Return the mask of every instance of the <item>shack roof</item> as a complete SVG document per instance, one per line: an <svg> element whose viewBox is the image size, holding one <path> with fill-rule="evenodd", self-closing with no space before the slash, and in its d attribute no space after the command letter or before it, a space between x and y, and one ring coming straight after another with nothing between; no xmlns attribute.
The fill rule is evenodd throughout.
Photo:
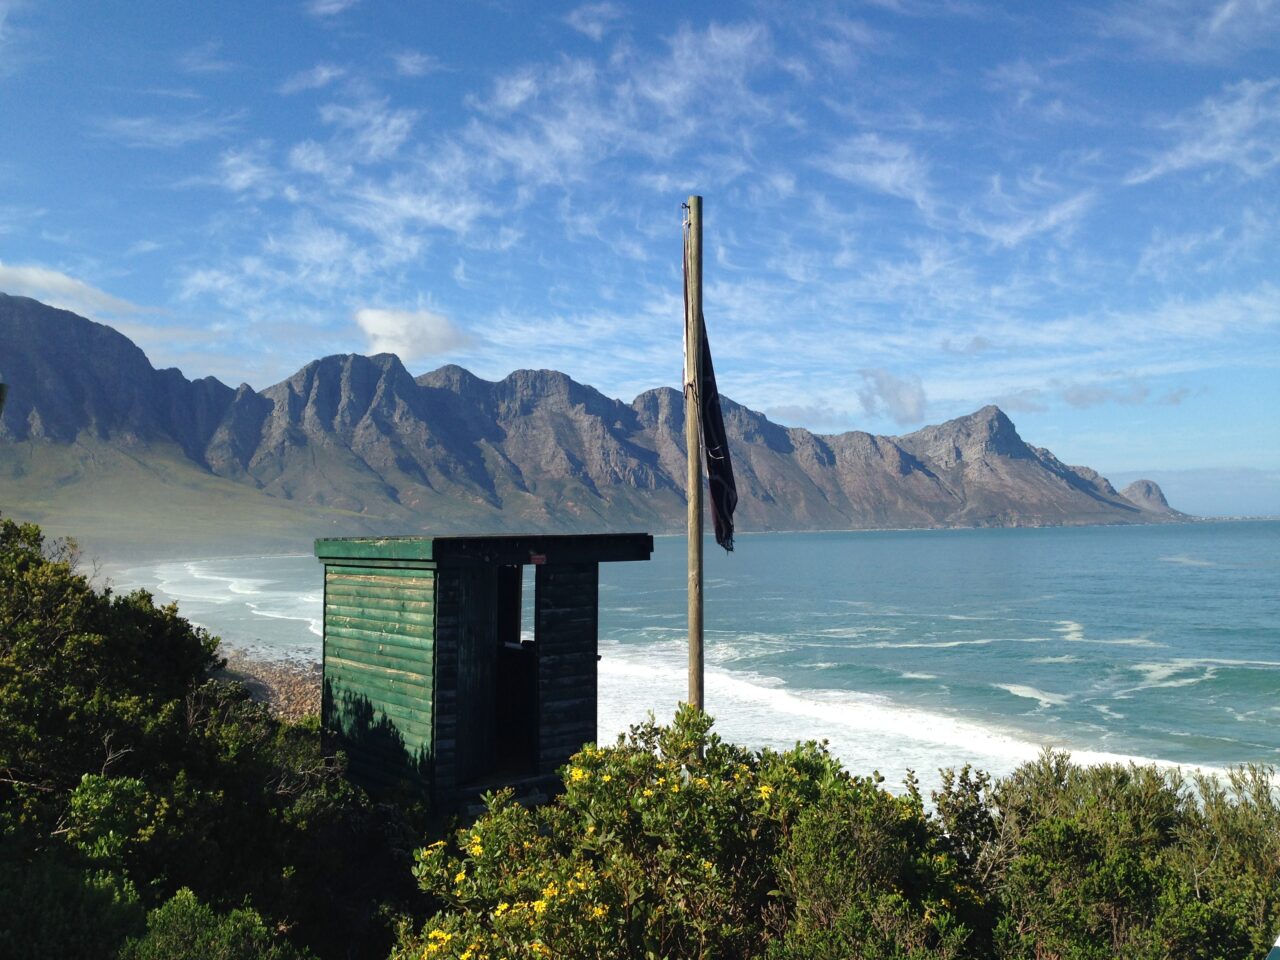
<svg viewBox="0 0 1280 960"><path fill-rule="evenodd" d="M437 565L476 564L502 565L607 562L649 560L653 549L653 536L646 533L614 533L573 535L431 536L323 538L315 540L315 555L322 561L368 560L429 562Z"/></svg>

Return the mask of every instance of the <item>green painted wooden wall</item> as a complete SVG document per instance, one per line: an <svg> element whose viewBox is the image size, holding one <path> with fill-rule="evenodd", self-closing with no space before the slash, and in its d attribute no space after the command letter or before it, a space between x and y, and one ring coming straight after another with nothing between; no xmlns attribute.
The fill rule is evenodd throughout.
<svg viewBox="0 0 1280 960"><path fill-rule="evenodd" d="M372 787L385 787L427 778L429 761L434 749L436 571L423 568L380 567L366 562L356 565L326 565L324 591L324 717L327 727L341 733L354 779Z"/></svg>

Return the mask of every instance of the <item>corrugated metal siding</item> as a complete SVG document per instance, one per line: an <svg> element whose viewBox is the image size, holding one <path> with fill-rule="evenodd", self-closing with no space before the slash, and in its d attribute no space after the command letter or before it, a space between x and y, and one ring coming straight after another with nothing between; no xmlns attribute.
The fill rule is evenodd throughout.
<svg viewBox="0 0 1280 960"><path fill-rule="evenodd" d="M535 632L538 658L539 722L538 773L552 773L585 744L596 739L597 715L597 625L598 563L539 565L536 575Z"/></svg>
<svg viewBox="0 0 1280 960"><path fill-rule="evenodd" d="M435 570L391 568L363 565L327 565L325 576L324 663L325 688L324 711L326 724L343 735L353 775L366 784L380 786L423 777L433 746L433 692L436 592Z"/></svg>

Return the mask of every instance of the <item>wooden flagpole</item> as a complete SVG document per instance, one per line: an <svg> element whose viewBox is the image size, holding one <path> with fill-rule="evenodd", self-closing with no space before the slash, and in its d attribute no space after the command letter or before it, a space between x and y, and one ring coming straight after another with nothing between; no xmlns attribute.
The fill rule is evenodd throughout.
<svg viewBox="0 0 1280 960"><path fill-rule="evenodd" d="M702 315L702 196L691 195L688 199L688 226L685 238L685 396L685 424L687 459L688 543L688 626L689 636L688 703L700 711L704 709L703 604L703 527L701 403L702 385L701 345L703 340Z"/></svg>

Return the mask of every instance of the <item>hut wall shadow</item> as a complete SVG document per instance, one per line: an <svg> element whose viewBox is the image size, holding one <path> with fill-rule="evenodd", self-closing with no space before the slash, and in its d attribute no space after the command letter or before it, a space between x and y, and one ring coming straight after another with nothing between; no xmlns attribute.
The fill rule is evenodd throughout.
<svg viewBox="0 0 1280 960"><path fill-rule="evenodd" d="M376 797L387 798L407 793L419 799L428 795L432 778L431 757L426 747L411 750L404 735L393 720L380 710L368 696L335 686L331 679L326 678L323 685L322 713L327 750L343 750L348 758L348 777Z"/></svg>

